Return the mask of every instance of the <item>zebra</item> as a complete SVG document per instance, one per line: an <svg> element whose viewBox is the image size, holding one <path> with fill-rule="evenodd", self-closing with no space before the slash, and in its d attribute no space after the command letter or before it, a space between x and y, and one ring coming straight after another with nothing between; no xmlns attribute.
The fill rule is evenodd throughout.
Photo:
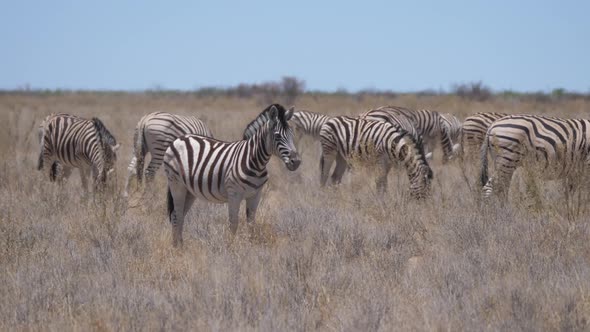
<svg viewBox="0 0 590 332"><path fill-rule="evenodd" d="M406 167L410 181L410 194L416 198L423 198L429 194L432 172L424 155L421 140L416 141L408 132L390 123L379 121L371 121L359 118L340 116L331 119L323 125L320 133L322 149L322 154L320 163L321 173L320 185L325 187L332 163L336 160L336 167L332 176L333 182L339 183L348 163L352 159L358 157L366 161L373 158L380 164L379 175L376 182L378 192L382 194L386 190L388 172L395 162L400 162Z"/></svg>
<svg viewBox="0 0 590 332"><path fill-rule="evenodd" d="M442 123L445 127L447 131L452 142L457 143L453 147L454 153L460 152L460 145L462 134L462 124L460 120L454 115L450 113L440 113Z"/></svg>
<svg viewBox="0 0 590 332"><path fill-rule="evenodd" d="M294 134L294 141L301 155L303 154L302 148L300 144L301 141L305 135L312 137L314 141L315 140L319 142L320 138L320 131L323 124L328 121L331 117L323 114L303 110L301 111L296 111L294 112L290 122L293 126Z"/></svg>
<svg viewBox="0 0 590 332"><path fill-rule="evenodd" d="M115 138L98 118L93 118L89 120L72 115L62 113L49 115L43 122L41 149L37 169L42 171L45 165L51 165L50 180L55 181L59 171L59 167L63 167L63 173L68 176L72 168L79 168L83 190L87 192L88 188L87 176L89 171L92 171L94 182L94 191L102 191L106 183L107 175L114 171L114 164L116 160L116 152L120 147Z"/></svg>
<svg viewBox="0 0 590 332"><path fill-rule="evenodd" d="M439 138L443 152L443 163L452 159L454 154L458 149L458 145L453 145L453 141L450 137L443 119L438 112L424 109L414 110L396 106L383 106L363 113L360 117L370 120L384 121L399 125L403 129L407 130L417 140L420 136L425 146L426 158L431 159L432 153L428 151L432 149Z"/></svg>
<svg viewBox="0 0 590 332"><path fill-rule="evenodd" d="M506 201L512 176L517 168L524 167L529 171L536 171L535 175L547 180L565 179L567 183L572 184L579 179L580 172L588 165L590 153L590 120L576 119L564 119L534 115L510 115L493 122L487 131L480 151L481 165L481 173L480 178L483 197L487 198L494 192L500 197L502 201ZM488 152L491 156L495 167L495 175L490 177L488 173Z"/></svg>
<svg viewBox="0 0 590 332"><path fill-rule="evenodd" d="M171 142L177 138L187 134L195 134L208 137L212 137L211 131L207 125L198 118L191 116L185 116L162 112L153 112L142 117L136 125L134 136L134 151L128 169L128 176L125 182L125 186L123 196L128 198L128 193L131 181L136 178L139 185L143 181L144 164L145 157L149 151L151 158L150 162L145 172L145 178L148 183L153 181L155 174L162 164L163 160L164 154Z"/></svg>
<svg viewBox="0 0 590 332"><path fill-rule="evenodd" d="M303 111L294 111L291 121L293 124L295 135L295 143L299 142L303 135L308 135L314 138L319 140L320 135L320 131L323 124L327 122L330 118L329 116L319 113L302 110Z"/></svg>
<svg viewBox="0 0 590 332"><path fill-rule="evenodd" d="M477 159L477 155L484 140L487 131L493 122L509 115L508 114L495 112L481 112L470 116L465 119L462 125L461 141L460 145L461 149L460 155L465 159Z"/></svg>
<svg viewBox="0 0 590 332"><path fill-rule="evenodd" d="M56 159L52 164L50 168L50 173L49 175L52 182L57 180L61 182L62 181L68 179L71 174L71 168L66 168L64 169L60 163ZM54 116L58 115L65 116L73 116L65 113L51 113L41 122L37 129L39 146L42 148L43 147L44 131L45 124ZM38 169L43 168L43 163L42 152L39 156Z"/></svg>
<svg viewBox="0 0 590 332"><path fill-rule="evenodd" d="M289 171L297 170L301 162L293 142L293 133L288 123L293 114L293 110L287 110L279 104L271 104L256 119L249 124L246 131L254 126L258 128L249 132L254 134L248 139L234 142L225 142L197 135L186 135L175 140L167 149L164 158L164 165L168 180L167 204L169 219L172 225L172 242L175 247L182 245L182 230L185 217L196 197L215 203L228 203L230 230L235 235L238 225L238 215L241 201L246 199L246 213L248 222L253 222L264 185L268 181L267 165L272 155L281 158Z"/></svg>

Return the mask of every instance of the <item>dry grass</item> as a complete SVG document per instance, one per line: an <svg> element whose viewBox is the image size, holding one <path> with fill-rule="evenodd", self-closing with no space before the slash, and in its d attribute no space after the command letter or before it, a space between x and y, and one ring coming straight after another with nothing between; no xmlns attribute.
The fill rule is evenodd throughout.
<svg viewBox="0 0 590 332"><path fill-rule="evenodd" d="M532 209L521 180L515 179L509 207L489 206L479 211L475 194L468 190L459 166L434 163L433 199L419 204L407 199L407 177L400 171L391 171L387 196L376 197L374 180L360 170L346 176L340 188L319 189L318 145L304 140L302 166L296 173L289 173L274 159L271 165L272 176L260 206L257 224L247 227L243 214L237 238L230 238L226 206L199 202L190 210L183 250L171 249L170 229L165 214L165 178L160 171L154 191L136 207L128 209L117 192L101 206L81 197L77 172L61 190L34 169L38 152L34 126L49 112L68 112L84 116L99 116L123 145L118 162L119 189L131 154L133 128L141 115L156 110L200 115L221 139L238 139L245 124L262 108L253 100L102 94L53 96L0 96L0 266L0 330L158 330L163 329L230 330L586 330L590 328L590 231L587 212L568 222L562 188L558 183L541 184L542 209ZM389 99L361 99L349 97L301 97L297 107L332 114L356 114L368 108L388 104L433 108L461 116L480 111L501 111L581 117L590 110L589 102L572 101L538 104L493 99L482 104L451 97L419 97L410 95ZM138 202L138 193L131 200Z"/></svg>

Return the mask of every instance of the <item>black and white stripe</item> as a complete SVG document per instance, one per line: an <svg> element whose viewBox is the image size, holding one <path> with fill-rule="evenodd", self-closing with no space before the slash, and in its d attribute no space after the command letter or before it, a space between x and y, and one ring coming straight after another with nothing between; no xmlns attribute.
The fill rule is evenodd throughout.
<svg viewBox="0 0 590 332"><path fill-rule="evenodd" d="M590 121L578 119L563 119L532 115L510 115L493 122L487 131L481 149L481 181L484 197L490 196L493 192L505 200L507 196L512 176L517 168L524 167L532 174L546 180L567 179L571 184L578 180L579 172L587 167L590 147ZM494 176L488 177L488 152L493 160L495 171Z"/></svg>
<svg viewBox="0 0 590 332"><path fill-rule="evenodd" d="M145 156L150 153L151 159L148 166L145 171L146 182L152 181L157 171L162 164L165 151L176 138L189 134L194 134L208 137L212 137L211 131L205 123L196 117L179 115L163 112L153 112L142 117L136 127L134 135L134 153L128 168L128 174L123 195L128 197L128 192L131 181L136 178L138 183L142 183L143 177Z"/></svg>
<svg viewBox="0 0 590 332"><path fill-rule="evenodd" d="M478 160L479 152L487 131L493 122L509 115L504 113L490 112L483 112L481 113L477 113L468 117L464 120L462 125L461 144L462 155L464 159L471 160Z"/></svg>
<svg viewBox="0 0 590 332"><path fill-rule="evenodd" d="M459 152L460 145L462 134L462 124L460 120L454 115L450 113L440 113L442 124L446 129L447 133L448 133L451 140L454 143L453 148L453 153Z"/></svg>
<svg viewBox="0 0 590 332"><path fill-rule="evenodd" d="M95 184L95 191L103 189L106 182L107 175L114 170L114 164L116 160L116 151L119 147L114 137L99 119L95 118L88 120L76 116L65 114L52 114L44 120L42 131L43 139L39 158L38 169L42 170L45 165L51 165L50 176L51 181L56 179L59 167L63 167L64 173L69 174L72 168L79 168L83 187L87 191L87 175L91 170Z"/></svg>
<svg viewBox="0 0 590 332"><path fill-rule="evenodd" d="M336 167L332 177L333 182L339 182L351 159L361 160L365 161L370 160L377 161L380 166L376 189L380 192L384 192L387 186L387 175L394 163L401 163L406 167L410 181L410 194L417 198L425 197L429 192L432 173L424 155L421 142L416 140L404 130L390 123L381 121L370 121L358 118L342 116L332 118L323 125L320 135L322 147L321 168L321 185L325 186L332 163L336 160Z"/></svg>
<svg viewBox="0 0 590 332"><path fill-rule="evenodd" d="M250 132L252 135L249 139L230 143L196 135L187 135L177 139L167 149L164 159L165 170L168 178L168 212L173 231L173 246L182 245L182 230L185 216L196 197L212 202L221 203L228 203L230 230L235 234L238 224L238 214L241 201L245 199L247 207L246 213L248 221L254 221L263 186L268 181L267 164L273 154L282 159L288 169L292 171L298 168L300 160L293 142L293 134L288 122L294 112L274 103L263 111L254 122L258 123L257 129ZM263 116L266 120L258 121Z"/></svg>
<svg viewBox="0 0 590 332"><path fill-rule="evenodd" d="M295 132L296 142L300 140L303 135L307 135L319 140L321 127L331 118L326 115L318 113L303 110L301 111L295 111L292 117L291 122L293 124L293 128Z"/></svg>

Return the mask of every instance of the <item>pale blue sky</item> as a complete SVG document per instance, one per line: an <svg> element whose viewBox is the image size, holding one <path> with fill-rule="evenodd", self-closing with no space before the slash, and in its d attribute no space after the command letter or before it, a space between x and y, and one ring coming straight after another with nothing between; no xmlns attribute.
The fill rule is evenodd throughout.
<svg viewBox="0 0 590 332"><path fill-rule="evenodd" d="M590 92L590 1L320 1L158 1L2 1L0 8L0 28L2 39L0 50L0 89L12 89L28 84L33 88L99 89L138 90L159 86L174 89L192 89L204 86L225 86L274 80L289 74L305 80L309 89L332 90L344 88L352 91L369 88L404 91L449 89L453 83L481 81L496 90L511 89L522 91L549 90L560 87L581 92Z"/></svg>

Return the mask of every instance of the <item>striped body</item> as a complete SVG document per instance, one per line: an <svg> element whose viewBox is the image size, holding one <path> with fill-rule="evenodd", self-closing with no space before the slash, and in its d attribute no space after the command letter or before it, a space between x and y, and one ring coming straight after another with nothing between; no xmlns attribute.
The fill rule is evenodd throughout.
<svg viewBox="0 0 590 332"><path fill-rule="evenodd" d="M145 172L146 181L151 181L162 164L164 155L171 142L177 138L189 134L194 134L208 137L212 137L211 131L205 123L195 117L178 115L162 112L153 112L142 117L136 127L134 137L134 154L128 168L128 176L123 195L127 197L130 184L133 178L137 179L138 183L142 183L145 157L150 152L151 160Z"/></svg>
<svg viewBox="0 0 590 332"><path fill-rule="evenodd" d="M569 178L575 181L580 171L584 170L587 166L590 147L590 120L564 119L530 115L510 115L502 118L494 122L487 131L481 150L481 179L484 197L488 197L495 191L501 198L506 198L513 173L519 167L525 167L544 180L551 180ZM495 175L488 178L488 152L495 165Z"/></svg>
<svg viewBox="0 0 590 332"><path fill-rule="evenodd" d="M339 182L350 160L373 161L378 162L380 174L377 179L377 188L379 192L384 192L387 185L387 175L394 163L401 163L406 167L410 181L410 190L412 195L418 198L426 196L429 190L432 172L425 158L420 142L416 142L413 137L404 130L387 122L379 121L371 121L351 117L342 116L332 118L323 125L320 135L322 147L321 174L321 185L325 186L332 163L336 160L336 167L332 177L333 182Z"/></svg>
<svg viewBox="0 0 590 332"><path fill-rule="evenodd" d="M456 145L461 142L462 130L462 123L457 117L450 113L442 113L440 114L443 126L445 127L450 137L451 141L456 144L453 147L454 150Z"/></svg>
<svg viewBox="0 0 590 332"><path fill-rule="evenodd" d="M400 107L392 106L383 106L376 109L370 110L360 115L358 118L371 121L381 121L390 123L399 127L407 132L416 140L421 139L421 134L418 130L417 123L414 121L411 110Z"/></svg>
<svg viewBox="0 0 590 332"><path fill-rule="evenodd" d="M247 215L249 221L253 221L263 185L268 181L267 164L273 154L281 158L289 170L296 170L300 161L293 143L293 134L287 122L292 115L292 111L286 111L281 105L273 104L258 117L267 117L266 122L260 120L257 130L250 131L252 135L249 139L235 142L225 142L197 135L187 135L177 139L169 146L164 157L165 170L168 178L168 206L170 218L173 228L173 244L176 246L182 243L182 227L185 215L196 197L215 203L228 203L230 229L235 233L237 226L239 205L244 198L247 202Z"/></svg>
<svg viewBox="0 0 590 332"><path fill-rule="evenodd" d="M54 161L50 168L50 180L53 181L57 180L62 181L68 179L71 174L70 168L63 168L61 164L57 161ZM41 149L43 149L44 133L44 129L47 122L53 117L57 115L64 116L72 116L65 113L53 113L45 117L40 124L37 129L38 133L38 141ZM43 155L44 154L40 153L38 163L38 169L42 169L44 167L43 162Z"/></svg>
<svg viewBox="0 0 590 332"><path fill-rule="evenodd" d="M106 181L107 174L113 169L116 158L116 151L119 147L114 138L98 118L87 120L76 116L65 114L54 114L47 117L44 121L42 137L43 141L37 169L42 170L45 165L51 165L50 179L54 180L56 176L56 169L59 164L68 174L71 168L80 168L83 188L87 191L86 176L91 169L95 183L95 189L102 189Z"/></svg>
<svg viewBox="0 0 590 332"><path fill-rule="evenodd" d="M330 118L329 116L323 114L307 111L295 111L291 120L294 129L296 133L296 137L300 138L303 134L311 136L315 139L319 139L322 125L326 123Z"/></svg>
<svg viewBox="0 0 590 332"><path fill-rule="evenodd" d="M433 150L436 145L440 141L444 156L443 161L449 161L453 156L453 142L450 137L447 126L445 124L443 119L438 112L429 110L422 109L416 111L405 108L394 106L385 106L366 112L361 116L368 120L377 120L386 121L398 125L413 135L416 140L420 135L425 146L426 153L430 155L428 152Z"/></svg>
<svg viewBox="0 0 590 332"><path fill-rule="evenodd" d="M472 160L476 160L488 129L494 121L498 120L508 115L504 113L487 112L485 113L477 113L465 119L462 125L461 145L463 158Z"/></svg>

